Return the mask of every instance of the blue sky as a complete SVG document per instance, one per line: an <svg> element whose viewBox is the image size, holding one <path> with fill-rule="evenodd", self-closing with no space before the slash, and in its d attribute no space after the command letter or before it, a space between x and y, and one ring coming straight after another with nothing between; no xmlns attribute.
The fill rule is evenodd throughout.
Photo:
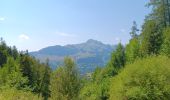
<svg viewBox="0 0 170 100"><path fill-rule="evenodd" d="M29 51L33 51L38 50L44 47L54 45L59 45L74 44L84 42L89 39L95 39L103 42L109 44L117 44L120 40L124 44L126 44L130 38L129 33L131 27L134 20L136 21L139 27L141 27L145 17L149 12L149 9L144 5L150 0L0 0L0 37L4 38L8 45L16 45L19 50L24 50L28 49Z"/></svg>

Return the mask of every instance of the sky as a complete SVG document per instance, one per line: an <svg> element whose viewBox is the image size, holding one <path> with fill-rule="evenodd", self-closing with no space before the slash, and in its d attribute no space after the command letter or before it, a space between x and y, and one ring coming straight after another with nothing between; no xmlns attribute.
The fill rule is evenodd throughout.
<svg viewBox="0 0 170 100"><path fill-rule="evenodd" d="M6 41L7 45L11 46L15 45L19 50L24 50L35 51L48 46L58 45L75 44L84 42L90 39L94 39L100 41L104 43L113 45L118 43L121 41L122 45L128 43L130 36L129 34L133 21L137 22L139 29L143 23L145 16L151 11L145 6L149 0L0 0L0 36Z"/></svg>

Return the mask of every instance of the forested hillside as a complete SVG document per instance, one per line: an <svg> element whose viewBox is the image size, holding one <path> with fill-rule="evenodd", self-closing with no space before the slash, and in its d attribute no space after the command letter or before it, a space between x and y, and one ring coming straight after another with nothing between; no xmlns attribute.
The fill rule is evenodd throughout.
<svg viewBox="0 0 170 100"><path fill-rule="evenodd" d="M147 15L142 27L140 31L138 28L136 22L133 22L130 34L131 38L126 46L123 46L120 42L115 51L113 51L107 65L102 68L96 68L94 72L84 76L80 76L80 74L73 59L69 57L65 57L63 64L55 70L50 70L48 58L45 63L41 63L34 58L29 55L28 51L24 52L20 52L14 47L8 47L5 42L1 38L0 47L0 99L5 100L169 100L170 98L170 31L170 0L152 0L146 5L152 9L151 13Z"/></svg>
<svg viewBox="0 0 170 100"><path fill-rule="evenodd" d="M0 67L1 65L0 72L0 99L3 100L22 100L27 99L25 100L36 99L34 100L41 99L42 96L45 99L47 99L50 95L49 89L50 79L51 70L48 64L48 60L47 59L46 63L41 63L35 59L30 56L29 57L28 51L24 52L18 52L18 51L15 46L13 47L8 47L5 42L5 41L1 39L0 42Z"/></svg>
<svg viewBox="0 0 170 100"><path fill-rule="evenodd" d="M55 69L63 63L64 57L68 56L74 59L81 74L83 75L90 72L94 71L97 66L103 66L106 64L110 57L111 52L116 49L116 45L110 45L104 44L101 42L96 40L90 39L89 40L83 43L77 44L71 44L63 46L58 45L54 46L47 47L35 52L30 52L29 54L40 60L41 62L45 62L46 59L49 59L49 64L52 69Z"/></svg>

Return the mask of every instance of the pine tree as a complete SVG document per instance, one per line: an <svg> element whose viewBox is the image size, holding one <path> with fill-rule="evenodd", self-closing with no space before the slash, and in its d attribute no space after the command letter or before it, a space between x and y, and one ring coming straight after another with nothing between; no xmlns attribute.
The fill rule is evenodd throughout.
<svg viewBox="0 0 170 100"><path fill-rule="evenodd" d="M142 33L141 36L142 39L141 44L141 52L143 56L157 54L155 55L159 54L159 53L163 39L162 41L162 33L161 33L158 31L157 31L159 27L157 26L155 21L153 20L149 20L147 21L146 21L143 27Z"/></svg>
<svg viewBox="0 0 170 100"><path fill-rule="evenodd" d="M24 77L28 77L29 82L28 86L29 84L32 88L33 86L33 82L34 84L33 79L33 72L32 67L33 69L33 64L32 59L28 56L30 55L24 54L25 55L21 56L20 61L20 67Z"/></svg>
<svg viewBox="0 0 170 100"><path fill-rule="evenodd" d="M8 57L7 63L2 66L4 67L0 69L1 86L4 85L2 86L7 86L12 88L13 87L17 89L22 89L26 88L26 83L27 85L28 81L27 77L23 77L23 76L20 69L19 64L19 62L18 61L13 59L12 57Z"/></svg>
<svg viewBox="0 0 170 100"><path fill-rule="evenodd" d="M136 21L134 21L133 24L133 26L132 26L130 34L132 38L135 38L139 35L137 33L139 30L137 27Z"/></svg>
<svg viewBox="0 0 170 100"><path fill-rule="evenodd" d="M4 40L1 38L0 43L0 67L3 67L1 66L7 62L7 55L8 57L7 50L7 46Z"/></svg>
<svg viewBox="0 0 170 100"><path fill-rule="evenodd" d="M112 69L111 73L111 77L112 76L116 75L119 71L120 69L124 67L126 61L125 60L125 50L122 44L120 42L117 47L116 51L115 51L111 54L111 58L107 66L108 66L111 71Z"/></svg>
<svg viewBox="0 0 170 100"><path fill-rule="evenodd" d="M50 92L49 88L50 82L50 78L51 70L49 66L49 61L47 58L45 66L44 73L41 85L41 93L44 98L44 100L48 100L48 99L50 96Z"/></svg>

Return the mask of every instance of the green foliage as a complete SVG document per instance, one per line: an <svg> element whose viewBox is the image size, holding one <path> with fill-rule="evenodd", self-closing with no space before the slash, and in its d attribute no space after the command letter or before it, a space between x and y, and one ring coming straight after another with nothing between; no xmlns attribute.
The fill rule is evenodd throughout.
<svg viewBox="0 0 170 100"><path fill-rule="evenodd" d="M125 49L121 43L119 43L116 50L112 53L107 65L103 68L97 68L86 80L82 81L75 63L71 58L66 57L64 61L64 65L58 68L52 72L49 66L48 61L45 63L41 63L29 55L28 51L24 52L18 52L17 47L8 47L3 39L0 40L0 99L5 100L45 100L51 99L52 100L117 100L168 100L170 97L170 59L167 57L170 57L170 6L170 0L151 0L148 4L148 6L152 6L152 11L146 18L143 26L140 35L137 34L138 30L136 22L133 23L130 34L132 38L126 46ZM84 44L77 48L86 48L85 51L92 52L92 51L99 52L107 53L111 49L105 49L102 43L90 39L87 43L91 46ZM60 51L55 51L49 54L56 54L63 55ZM64 52L64 55L73 52L70 48L68 52ZM94 46L100 48L98 49L94 48ZM157 56L160 54L165 56Z"/></svg>
<svg viewBox="0 0 170 100"><path fill-rule="evenodd" d="M111 76L112 76L116 75L121 68L125 65L125 51L123 46L120 42L119 45L117 47L116 51L113 51L112 55L111 53L111 58L108 64L106 65L111 68L108 68L112 70L111 72Z"/></svg>
<svg viewBox="0 0 170 100"><path fill-rule="evenodd" d="M137 33L139 30L137 27L137 25L135 21L133 22L133 26L132 26L130 34L132 38L130 39L129 44L126 45L125 49L125 53L126 63L132 63L138 58L141 56L140 49L140 43L141 45L140 40L141 40Z"/></svg>
<svg viewBox="0 0 170 100"><path fill-rule="evenodd" d="M168 0L152 0L148 3L149 4L147 5L152 7L152 11L150 15L149 15L147 19L155 20L155 21L159 27L160 28L166 27L170 25L170 10L169 5L170 7L170 1Z"/></svg>
<svg viewBox="0 0 170 100"><path fill-rule="evenodd" d="M161 47L162 41L162 33L158 31L159 28L154 20L150 20L146 21L143 27L142 34L141 33L142 42L140 51L142 54L144 56L156 54L160 54L159 53Z"/></svg>
<svg viewBox="0 0 170 100"><path fill-rule="evenodd" d="M78 99L85 100L107 100L109 97L110 80L110 77L108 73L108 69L107 68L109 67L107 67L103 69L99 68L98 68L93 72L92 77L90 82L88 79L84 86L81 90L79 96L80 98Z"/></svg>
<svg viewBox="0 0 170 100"><path fill-rule="evenodd" d="M101 69L102 68L97 68L92 75L92 81L87 83L82 89L80 93L80 99L85 100L107 100L109 97L110 82L110 78L115 75L118 74L118 73L120 70L125 64L125 56L124 47L120 44L119 44L116 50L112 53L111 58L109 62L105 68Z"/></svg>
<svg viewBox="0 0 170 100"><path fill-rule="evenodd" d="M38 96L28 91L26 91L18 90L14 88L9 88L11 89L7 88L3 88L3 90L0 90L0 100L43 100L43 98L42 97L38 97Z"/></svg>
<svg viewBox="0 0 170 100"><path fill-rule="evenodd" d="M48 99L50 96L50 91L49 87L50 83L51 69L49 68L48 59L45 65L45 68L43 77L41 87L42 96L44 97L44 100L48 100Z"/></svg>
<svg viewBox="0 0 170 100"><path fill-rule="evenodd" d="M163 41L164 39L161 49L161 53L162 55L166 55L166 56L170 57L170 28L169 27L165 29L163 35Z"/></svg>
<svg viewBox="0 0 170 100"><path fill-rule="evenodd" d="M100 95L99 90L100 92L98 85L94 83L86 83L85 85L81 90L79 95L80 99L81 100L100 100L99 95Z"/></svg>
<svg viewBox="0 0 170 100"><path fill-rule="evenodd" d="M110 100L168 100L170 97L170 66L170 59L166 58L168 57L154 56L156 57L148 57L148 58L136 61L134 64L127 65L124 69L120 74L113 78L111 85L110 96Z"/></svg>
<svg viewBox="0 0 170 100"><path fill-rule="evenodd" d="M136 37L136 38L131 39L129 43L130 44L127 44L125 51L126 58L126 62L129 63L133 63L136 59L140 57L140 47L139 38Z"/></svg>
<svg viewBox="0 0 170 100"><path fill-rule="evenodd" d="M24 52L18 52L17 48L15 46L13 47L8 47L3 39L1 39L0 42L0 89L7 89L7 90L11 88L15 89L15 91L26 91L31 92L35 94L41 95L44 99L45 100L47 100L50 95L49 85L50 83L50 77L51 69L50 69L48 64L42 64L38 61L36 60L28 54L28 51ZM3 90L2 92L4 92ZM1 95L3 95L2 93Z"/></svg>
<svg viewBox="0 0 170 100"><path fill-rule="evenodd" d="M1 68L0 73L0 86L14 87L18 89L26 88L25 84L26 85L28 81L26 77L25 78L23 77L21 71L20 73L19 65L13 58L9 57L6 64L3 64L5 65Z"/></svg>
<svg viewBox="0 0 170 100"><path fill-rule="evenodd" d="M168 0L151 0L147 5L152 7L152 11L146 18L145 22L143 26L141 37L142 39L141 52L143 56L153 55L154 54L158 55L160 53L162 42L164 41L162 37L163 37L163 32L164 28L168 27L170 24L170 1Z"/></svg>
<svg viewBox="0 0 170 100"><path fill-rule="evenodd" d="M103 78L105 79L101 79L103 80L99 82L99 79L98 81L90 82L86 83L84 87L81 89L79 97L80 100L107 100L109 98L109 94L110 78Z"/></svg>
<svg viewBox="0 0 170 100"><path fill-rule="evenodd" d="M24 77L28 77L29 81L30 82L27 84L31 86L33 82L34 84L33 79L33 75L32 77L33 73L33 69L32 71L33 67L33 60L32 62L33 59L28 55L22 55L20 61L20 67Z"/></svg>
<svg viewBox="0 0 170 100"><path fill-rule="evenodd" d="M28 78L28 82L27 86L31 88L32 90L32 92L39 93L37 94L42 95L43 98L44 96L44 100L47 100L50 95L49 85L50 83L50 79L51 69L49 67L48 62L45 64L41 64L26 53L21 53L20 60L20 68L23 75L23 76Z"/></svg>
<svg viewBox="0 0 170 100"><path fill-rule="evenodd" d="M64 63L63 67L60 67L53 73L51 81L51 99L54 100L73 100L77 99L79 92L81 84L80 81L80 77L78 71L74 62L71 58L66 57L64 61Z"/></svg>
<svg viewBox="0 0 170 100"><path fill-rule="evenodd" d="M2 68L2 65L6 63L7 59L7 48L6 44L4 40L3 41L1 37L0 44L0 65Z"/></svg>

